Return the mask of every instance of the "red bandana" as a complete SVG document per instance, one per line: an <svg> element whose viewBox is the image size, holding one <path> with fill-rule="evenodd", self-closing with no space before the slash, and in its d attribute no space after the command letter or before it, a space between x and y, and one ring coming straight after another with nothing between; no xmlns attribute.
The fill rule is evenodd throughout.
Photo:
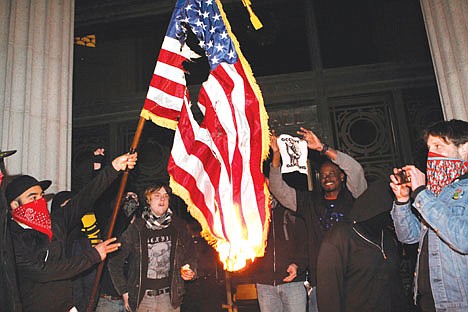
<svg viewBox="0 0 468 312"><path fill-rule="evenodd" d="M443 188L453 182L457 178L462 175L468 172L468 162L461 159L453 158L449 158L435 153L429 152L427 162L427 173L426 171L427 179L427 188L435 194L439 195Z"/></svg>
<svg viewBox="0 0 468 312"><path fill-rule="evenodd" d="M1 187L4 176L1 170L0 171L0 185Z"/></svg>
<svg viewBox="0 0 468 312"><path fill-rule="evenodd" d="M15 221L25 224L33 229L45 234L49 237L49 240L52 240L53 235L51 225L51 220L49 212L47 208L47 204L44 198L23 205L17 208L12 211L12 216Z"/></svg>

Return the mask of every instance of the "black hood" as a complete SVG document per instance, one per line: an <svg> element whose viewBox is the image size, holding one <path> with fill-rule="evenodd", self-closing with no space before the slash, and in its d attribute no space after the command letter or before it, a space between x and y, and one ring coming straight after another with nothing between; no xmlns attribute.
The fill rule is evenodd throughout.
<svg viewBox="0 0 468 312"><path fill-rule="evenodd" d="M68 200L71 199L72 195L72 192L68 191L63 191L56 193L55 196L54 195L51 206L51 211L53 211L56 209L60 208L63 203Z"/></svg>
<svg viewBox="0 0 468 312"><path fill-rule="evenodd" d="M352 221L357 222L362 222L370 219L380 214L391 210L392 208L393 198L391 194L391 190L389 186L382 181L378 180L368 185L368 188L356 199L350 212L350 217Z"/></svg>

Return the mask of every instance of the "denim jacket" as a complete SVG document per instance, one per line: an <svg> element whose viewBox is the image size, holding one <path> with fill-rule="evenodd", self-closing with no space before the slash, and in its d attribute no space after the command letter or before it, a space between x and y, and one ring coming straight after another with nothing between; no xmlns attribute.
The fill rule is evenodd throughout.
<svg viewBox="0 0 468 312"><path fill-rule="evenodd" d="M430 282L435 306L437 311L456 312L468 311L468 175L464 175L445 187L437 197L427 189L416 192L413 206L420 214L423 222L412 213L410 203L400 204L394 202L391 214L395 224L396 234L401 242L409 244L419 242L418 257L418 263L416 267L414 291L416 301L419 263L419 258L424 238L428 233L428 243Z"/></svg>

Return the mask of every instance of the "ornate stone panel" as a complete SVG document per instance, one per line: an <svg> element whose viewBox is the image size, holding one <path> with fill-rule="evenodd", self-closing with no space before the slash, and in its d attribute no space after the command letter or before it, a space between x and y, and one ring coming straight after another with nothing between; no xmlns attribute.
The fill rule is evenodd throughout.
<svg viewBox="0 0 468 312"><path fill-rule="evenodd" d="M388 174L394 165L400 162L400 156L393 129L394 125L394 115L392 111L393 103L393 99L391 93L377 93L373 94L367 94L344 97L329 98L330 116L336 148L351 155L361 163L366 171L366 176L371 180L377 178L388 179Z"/></svg>

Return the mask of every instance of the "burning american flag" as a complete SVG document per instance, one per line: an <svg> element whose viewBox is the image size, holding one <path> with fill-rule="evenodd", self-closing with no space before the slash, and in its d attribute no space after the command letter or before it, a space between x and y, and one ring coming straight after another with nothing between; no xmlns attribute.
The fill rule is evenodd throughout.
<svg viewBox="0 0 468 312"><path fill-rule="evenodd" d="M243 268L247 259L263 256L270 215L269 204L269 194L262 172L262 164L268 153L269 145L268 118L260 90L232 32L219 0L178 0L171 19L154 72L141 116L159 125L176 130L168 168L171 179L170 184L176 194L185 200L191 213L202 225L202 235L218 252L226 270L233 271ZM190 30L195 34L208 59L210 70L209 77L202 85L197 102L204 116L202 123L198 124L192 115L183 62L197 56L186 44L187 34Z"/></svg>

